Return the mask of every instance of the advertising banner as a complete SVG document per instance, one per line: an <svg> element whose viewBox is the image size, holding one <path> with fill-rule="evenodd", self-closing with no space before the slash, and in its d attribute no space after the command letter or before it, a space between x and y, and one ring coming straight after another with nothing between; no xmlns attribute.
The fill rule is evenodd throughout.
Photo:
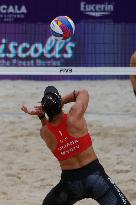
<svg viewBox="0 0 136 205"><path fill-rule="evenodd" d="M135 48L135 42L136 24L116 24L109 22L100 22L100 23L84 21L83 23L76 24L76 32L72 38L64 41L60 41L53 38L50 34L49 25L47 24L6 24L1 24L0 41L0 67L4 66L33 67L50 67L54 66L58 67L62 66L81 67L89 67L100 66L102 67L113 66L117 67L124 66L128 67L129 63L130 57Z"/></svg>
<svg viewBox="0 0 136 205"><path fill-rule="evenodd" d="M30 24L32 25L8 24L5 28L5 24L1 25L0 40L0 66L38 66L46 66L61 66L70 65L76 63L76 58L78 59L80 55L80 49L79 44L77 39L72 38L65 41L61 41L57 40L50 35L49 25L39 25L41 24L36 25ZM77 54L78 52L78 56L77 58Z"/></svg>
<svg viewBox="0 0 136 205"><path fill-rule="evenodd" d="M30 0L2 0L4 1L0 1L0 21L1 23L18 22L32 23L37 22L41 22L45 23L49 22L54 18L57 16L66 15L71 17L74 21L75 22L79 22L83 20L92 19L98 20L103 19L109 19L115 22L136 22L135 3L134 1L112 0L74 0L76 1L70 0L57 0L53 1L45 0L38 1Z"/></svg>
<svg viewBox="0 0 136 205"><path fill-rule="evenodd" d="M35 9L33 6L32 0L26 1L28 0L2 0L4 1L0 1L0 23L19 22L36 21L36 15L33 14L36 14Z"/></svg>

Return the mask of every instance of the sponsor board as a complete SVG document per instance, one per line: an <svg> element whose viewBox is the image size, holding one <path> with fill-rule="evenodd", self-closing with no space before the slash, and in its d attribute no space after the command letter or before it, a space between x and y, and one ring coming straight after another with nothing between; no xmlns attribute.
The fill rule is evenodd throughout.
<svg viewBox="0 0 136 205"><path fill-rule="evenodd" d="M69 0L58 0L54 2L49 0L47 5L46 1L38 2L40 1L26 0L4 0L0 1L0 22L8 23L11 22L35 23L36 22L48 23L56 16L64 11L73 19L75 23L85 19L94 18L96 19L101 17L103 19L111 19L111 17L114 22L136 22L135 8L135 4L133 0L131 3L129 1L117 0L75 0L77 1ZM72 6L73 9L71 9L71 4Z"/></svg>
<svg viewBox="0 0 136 205"><path fill-rule="evenodd" d="M0 22L13 22L18 20L21 19L21 20L25 18L28 12L27 8L25 4L17 5L19 4L0 4Z"/></svg>
<svg viewBox="0 0 136 205"><path fill-rule="evenodd" d="M65 41L60 41L55 39L51 36L47 38L45 42L40 41L38 42L30 43L29 41L25 41L19 42L17 40L13 41L8 40L8 38L2 38L0 41L0 66L62 66L65 61L65 60L69 60L73 58L74 52L76 46L76 42L75 42L70 39L69 39Z"/></svg>
<svg viewBox="0 0 136 205"><path fill-rule="evenodd" d="M100 4L101 3L91 3L91 2L89 3L85 1L81 1L80 4L80 11L84 14L89 15L95 17L99 17L103 16L110 15L113 13L114 9L114 3L111 3L107 2L107 1Z"/></svg>

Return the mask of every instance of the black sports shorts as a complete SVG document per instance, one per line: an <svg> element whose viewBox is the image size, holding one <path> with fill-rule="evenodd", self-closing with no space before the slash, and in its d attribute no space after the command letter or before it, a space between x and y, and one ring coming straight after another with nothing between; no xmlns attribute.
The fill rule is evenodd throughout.
<svg viewBox="0 0 136 205"><path fill-rule="evenodd" d="M81 200L87 198L91 198L95 200L101 205L130 205L129 201L127 199L121 191L111 179L105 172L104 169L97 159L89 164L81 168L73 170L63 170L61 175L61 179L59 183L48 193L43 202L43 205L72 205Z"/></svg>

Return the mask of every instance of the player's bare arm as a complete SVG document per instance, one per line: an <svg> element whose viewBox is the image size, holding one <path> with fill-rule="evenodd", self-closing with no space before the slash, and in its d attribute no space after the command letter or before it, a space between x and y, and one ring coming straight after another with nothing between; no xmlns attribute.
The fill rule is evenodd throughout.
<svg viewBox="0 0 136 205"><path fill-rule="evenodd" d="M136 95L136 75L130 75L130 78L132 85L135 95ZM130 67L136 67L136 52L131 56L130 63Z"/></svg>

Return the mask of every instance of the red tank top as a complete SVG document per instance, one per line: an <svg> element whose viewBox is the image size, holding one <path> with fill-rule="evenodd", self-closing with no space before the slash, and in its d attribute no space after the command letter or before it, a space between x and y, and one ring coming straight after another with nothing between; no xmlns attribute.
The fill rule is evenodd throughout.
<svg viewBox="0 0 136 205"><path fill-rule="evenodd" d="M50 123L48 121L47 125L48 129L55 135L57 143L57 145L56 147L53 151L54 156L60 161L68 159L82 152L88 148L92 145L92 141L91 137L89 133L83 136L79 137L75 137L68 134L67 127L67 113L66 115L65 113L62 121L58 126L54 126Z"/></svg>

